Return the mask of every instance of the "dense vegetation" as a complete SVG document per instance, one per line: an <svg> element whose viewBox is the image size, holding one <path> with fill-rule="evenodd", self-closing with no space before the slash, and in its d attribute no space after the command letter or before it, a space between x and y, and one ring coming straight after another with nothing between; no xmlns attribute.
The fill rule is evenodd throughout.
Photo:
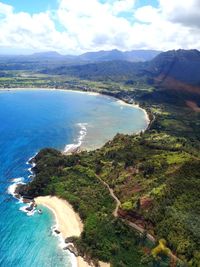
<svg viewBox="0 0 200 267"><path fill-rule="evenodd" d="M71 156L64 156L58 151L51 149L44 149L35 158L37 165L34 169L36 176L32 183L25 187L19 189L21 194L35 197L41 195L56 195L69 201L80 215L84 223L84 231L80 239L74 241L79 249L81 256L86 254L86 258L99 259L108 262L112 262L114 266L132 266L133 261L138 267L143 266L140 262L141 254L136 245L140 242L139 236L132 231L119 220L114 218L112 214L115 204L105 187L96 177L96 168L90 158L85 153Z"/></svg>
<svg viewBox="0 0 200 267"><path fill-rule="evenodd" d="M104 237L97 231L103 231L102 227L107 219L107 224L114 222L111 216L114 204L105 188L96 177L98 175L111 186L122 203L121 210L122 216L140 224L158 237L166 239L171 249L175 251L184 261L191 262L193 267L195 261L199 263L199 223L198 219L199 213L199 194L200 186L199 179L200 163L196 149L189 147L185 138L178 138L162 133L152 131L138 136L130 136L118 135L101 149L93 152L82 152L81 154L67 157L53 150L42 150L36 158L37 165L35 169L37 176L29 186L22 190L23 194L39 195L54 194L69 200L85 221L86 228L81 240L77 243L93 256L116 263L115 259L119 259L127 266L133 266L129 263L134 261L132 256L128 265L118 253L123 255L121 247L116 248L117 251L113 258L107 255L107 247L102 240L110 238L104 231ZM114 242L122 244L118 238ZM108 244L114 244L110 239ZM126 236L125 240L131 240ZM99 223L99 219L104 221ZM90 232L92 227L94 232ZM124 266L115 264L114 266ZM138 208L138 199L140 204Z"/></svg>
<svg viewBox="0 0 200 267"><path fill-rule="evenodd" d="M94 80L107 81L105 80L116 81L125 81L131 79L136 79L136 75L140 69L141 68L143 67L143 63L135 63L124 61L104 61L106 62L95 63L91 63L82 65L68 66L62 66L58 68L54 69L47 69L41 72L49 75L50 74L67 75L77 77L83 79ZM137 77L138 81L139 77Z"/></svg>
<svg viewBox="0 0 200 267"><path fill-rule="evenodd" d="M95 151L83 152L77 155L66 156L55 150L49 149L42 150L35 158L37 164L35 168L36 177L29 185L20 187L20 193L33 196L50 194L59 196L67 199L79 213L85 224L84 232L80 238L75 240L80 253L93 258L111 262L115 266L158 266L162 264L169 267L169 262L153 258L151 252L143 242L146 236L140 236L120 219L125 219L141 226L158 239L165 239L168 248L172 250L183 261L170 266L200 266L200 225L199 221L200 215L199 205L200 177L200 114L199 110L200 98L198 79L198 68L191 68L195 72L194 79L190 85L179 87L179 82L190 82L191 77L186 77L186 68L181 79L178 66L181 64L190 69L189 61L199 64L199 55L198 51L192 51L188 54L183 51L175 52L171 51L153 62L135 76L130 73L121 72L120 83L116 82L114 73L119 74L114 61L111 65L107 61L98 65L97 74L100 69L98 81L91 81L97 78L94 71L96 64L90 64L91 72L94 76L91 80L80 80L78 73L83 69L88 76L86 65L80 67L74 66L67 69L77 73L76 78L63 75L50 76L44 75L45 79L50 79L52 83L60 83L59 87L64 87L85 90L92 90L118 97L129 102L136 100L147 110L152 120L149 129L144 133L132 136L124 135L118 135L103 147ZM108 190L99 178L107 183L121 202L121 206L118 212L119 218L114 218L112 214L115 204ZM165 82L170 72L170 78L180 79L171 87L165 87ZM106 72L103 66L112 66L109 79L105 76ZM65 71L66 67L56 69ZM162 76L158 83L157 76Z"/></svg>
<svg viewBox="0 0 200 267"><path fill-rule="evenodd" d="M42 150L36 158L37 167L35 167L36 177L33 182L21 190L22 194L40 195L53 194L68 199L79 213L85 222L85 230L81 238L77 243L81 251L88 252L93 257L112 262L116 266L132 266L131 262L135 262L135 253L131 257L125 248L121 248L123 242L131 239L123 233L115 235L111 226L103 227L103 225L116 224L115 219L111 216L114 204L105 187L97 180L97 175L109 184L122 203L119 213L121 217L126 218L141 225L158 238L165 238L168 242L169 247L185 262L189 262L193 266L199 262L199 234L200 230L198 221L199 211L199 195L200 185L199 181L200 161L198 149L191 140L187 139L178 132L174 135L169 133L167 128L161 132L159 128L164 122L161 117L154 122L151 130L136 136L118 135L101 149L90 152L83 152L77 155L65 156L55 150ZM115 244L115 255L110 249L108 253L108 247L112 248L111 244ZM131 247L130 243L128 248L134 251L135 246ZM106 233L106 227L110 229L109 234ZM130 238L134 240L133 232ZM119 223L120 227L126 227Z"/></svg>

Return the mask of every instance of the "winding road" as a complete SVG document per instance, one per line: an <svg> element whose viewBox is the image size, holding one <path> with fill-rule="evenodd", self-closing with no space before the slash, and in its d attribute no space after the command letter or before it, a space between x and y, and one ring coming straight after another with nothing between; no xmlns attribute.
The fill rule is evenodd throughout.
<svg viewBox="0 0 200 267"><path fill-rule="evenodd" d="M111 189L109 185L103 180L98 176L100 175L96 175L97 179L104 185L107 187L111 196L115 201L116 202L116 206L113 212L113 216L117 218L119 218L118 213L118 211L121 205L121 203L120 201L115 194L113 189ZM123 222L131 227L135 230L142 234L146 231L145 229L138 225L126 219L121 219ZM174 266L176 266L176 263L181 260L176 256L176 255L171 252L170 251L169 256L173 261ZM148 232L146 236L148 240L155 244L156 244L157 241L154 236L153 236L150 234Z"/></svg>
<svg viewBox="0 0 200 267"><path fill-rule="evenodd" d="M97 175L98 180L107 187L111 196L115 201L116 202L116 206L113 212L113 216L117 218L119 217L118 215L118 211L121 205L121 202L120 201L114 193L114 190L110 188L110 186ZM122 219L124 223L125 222L128 225L133 228L137 231L143 234L145 231L145 229L132 222L131 221ZM150 234L147 233L147 237L151 242L156 243L156 239Z"/></svg>

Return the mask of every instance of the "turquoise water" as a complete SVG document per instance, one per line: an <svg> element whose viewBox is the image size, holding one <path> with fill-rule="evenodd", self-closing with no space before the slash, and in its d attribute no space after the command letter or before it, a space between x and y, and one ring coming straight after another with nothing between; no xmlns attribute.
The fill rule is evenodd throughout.
<svg viewBox="0 0 200 267"><path fill-rule="evenodd" d="M42 267L55 266L59 267L68 266L66 267L74 266L74 258L68 253L63 251L58 237L53 235L52 227L55 223L53 216L46 208L43 208L43 215L36 213L32 216L29 216L20 210L24 205L12 197L8 192L8 187L10 194L17 181L28 182L30 173L27 169L31 167L26 164L27 160L44 147L53 147L62 150L66 150L70 148L72 144L87 147L99 146L112 137L118 132L128 133L137 132L145 128L147 125L144 112L140 109L120 105L116 100L102 96L90 95L82 93L44 90L36 90L30 90L10 91L0 92L0 216L0 267L23 267L27 266L36 267Z"/></svg>

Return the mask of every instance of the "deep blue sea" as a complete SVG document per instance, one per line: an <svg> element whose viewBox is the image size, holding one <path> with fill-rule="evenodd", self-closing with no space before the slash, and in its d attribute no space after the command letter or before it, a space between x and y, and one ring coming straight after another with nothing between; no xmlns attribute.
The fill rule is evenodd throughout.
<svg viewBox="0 0 200 267"><path fill-rule="evenodd" d="M42 216L36 212L33 216L29 216L20 210L24 205L14 198L10 193L17 182L21 181L28 182L30 173L27 169L31 167L26 163L28 159L38 152L41 148L48 147L53 147L62 150L68 150L72 144L90 148L100 146L115 135L117 132L126 133L137 132L146 128L147 122L145 118L145 114L142 110L121 104L115 99L97 95L92 95L85 93L72 92L53 90L18 90L0 92L0 267L67 267L76 266L74 258L68 253L63 251L60 241L52 232L52 227L55 223L53 215L44 207Z"/></svg>

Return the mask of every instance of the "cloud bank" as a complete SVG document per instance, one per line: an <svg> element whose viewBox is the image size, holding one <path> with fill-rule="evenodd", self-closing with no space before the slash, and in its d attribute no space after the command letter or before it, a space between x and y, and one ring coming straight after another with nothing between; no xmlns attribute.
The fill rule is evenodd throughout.
<svg viewBox="0 0 200 267"><path fill-rule="evenodd" d="M158 0L158 6L148 5L137 8L137 0L109 0L103 2L99 0L58 0L58 6L56 10L47 10L43 12L32 14L21 12L16 13L14 7L0 2L0 47L46 51L55 50L62 53L78 54L88 51L116 49L124 50L141 49L152 49L165 50L182 48L189 49L195 48L200 50L200 41L199 37L200 31L200 4L199 0Z"/></svg>

